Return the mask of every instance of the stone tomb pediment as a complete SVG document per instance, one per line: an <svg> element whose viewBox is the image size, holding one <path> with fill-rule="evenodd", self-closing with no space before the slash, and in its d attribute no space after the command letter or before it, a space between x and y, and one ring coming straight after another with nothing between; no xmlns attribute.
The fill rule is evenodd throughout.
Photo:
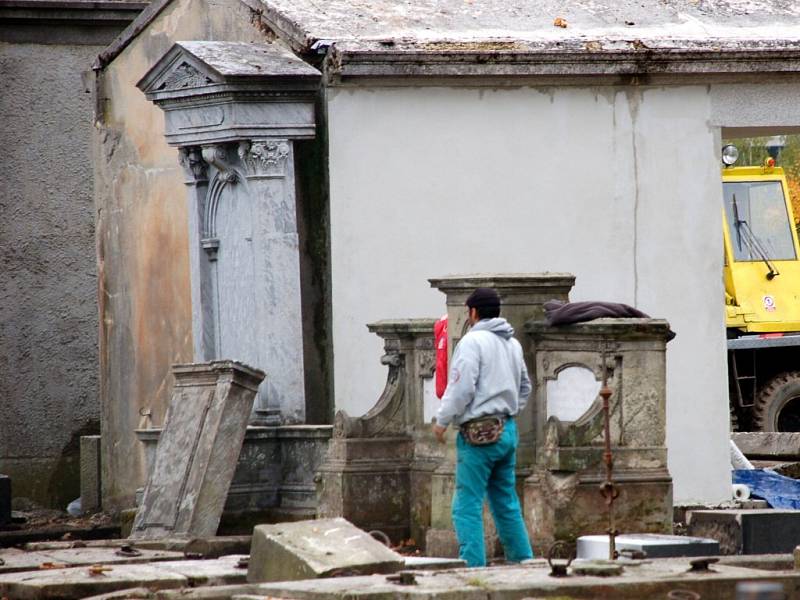
<svg viewBox="0 0 800 600"><path fill-rule="evenodd" d="M321 73L278 44L237 42L188 41L175 43L136 85L147 97L165 111L165 131L167 142L174 146L217 143L237 140L269 137L285 139L311 138L314 133L313 100L321 79Z"/></svg>

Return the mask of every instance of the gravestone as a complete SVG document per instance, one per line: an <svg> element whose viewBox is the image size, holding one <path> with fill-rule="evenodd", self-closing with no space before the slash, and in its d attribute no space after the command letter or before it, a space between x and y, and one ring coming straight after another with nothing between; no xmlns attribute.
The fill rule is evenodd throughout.
<svg viewBox="0 0 800 600"><path fill-rule="evenodd" d="M130 537L135 539L189 536L202 537L215 535L238 459L255 396L264 376L262 372L233 361L216 361L206 364L178 365L173 367L175 385L156 452L155 460Z"/></svg>

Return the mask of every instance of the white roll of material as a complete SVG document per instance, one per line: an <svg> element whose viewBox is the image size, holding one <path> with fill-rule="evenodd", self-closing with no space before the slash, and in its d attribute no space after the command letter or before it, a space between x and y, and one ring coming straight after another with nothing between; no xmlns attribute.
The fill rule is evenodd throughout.
<svg viewBox="0 0 800 600"><path fill-rule="evenodd" d="M750 498L750 489L748 485L742 484L732 484L732 495L733 499L742 501Z"/></svg>

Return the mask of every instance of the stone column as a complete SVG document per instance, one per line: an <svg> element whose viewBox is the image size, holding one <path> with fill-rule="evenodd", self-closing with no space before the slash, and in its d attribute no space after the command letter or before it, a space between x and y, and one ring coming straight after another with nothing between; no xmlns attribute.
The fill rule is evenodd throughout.
<svg viewBox="0 0 800 600"><path fill-rule="evenodd" d="M501 316L507 319L515 330L515 336L521 343L524 349L528 349L528 340L524 333L524 323L532 318L538 320L544 317L543 303L551 299L568 301L568 294L574 284L575 277L567 273L542 273L538 274L486 274L442 277L429 279L431 286L445 292L448 318L448 350L451 355L457 343L468 330L467 310L464 303L471 292L478 287L487 287L495 289L501 298ZM441 555L457 555L457 545L452 527L450 508L454 488L455 462L454 433L451 429L446 455L432 474L431 527L427 534L426 547L428 551ZM517 419L520 440L517 457L518 488L522 492L522 481L532 473L535 449L534 433L537 427L534 419L536 412L532 395L527 406ZM534 365L526 351L526 364L534 382ZM485 519L487 537L491 538L492 529L490 519Z"/></svg>

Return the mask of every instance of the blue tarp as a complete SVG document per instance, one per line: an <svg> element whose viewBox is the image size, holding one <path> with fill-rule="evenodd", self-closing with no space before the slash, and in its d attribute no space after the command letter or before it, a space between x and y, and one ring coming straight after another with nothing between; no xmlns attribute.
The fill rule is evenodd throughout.
<svg viewBox="0 0 800 600"><path fill-rule="evenodd" d="M800 480L784 476L769 470L758 469L750 470L732 470L733 484L745 484L751 489L751 496L766 500L771 507L782 509L800 509Z"/></svg>

